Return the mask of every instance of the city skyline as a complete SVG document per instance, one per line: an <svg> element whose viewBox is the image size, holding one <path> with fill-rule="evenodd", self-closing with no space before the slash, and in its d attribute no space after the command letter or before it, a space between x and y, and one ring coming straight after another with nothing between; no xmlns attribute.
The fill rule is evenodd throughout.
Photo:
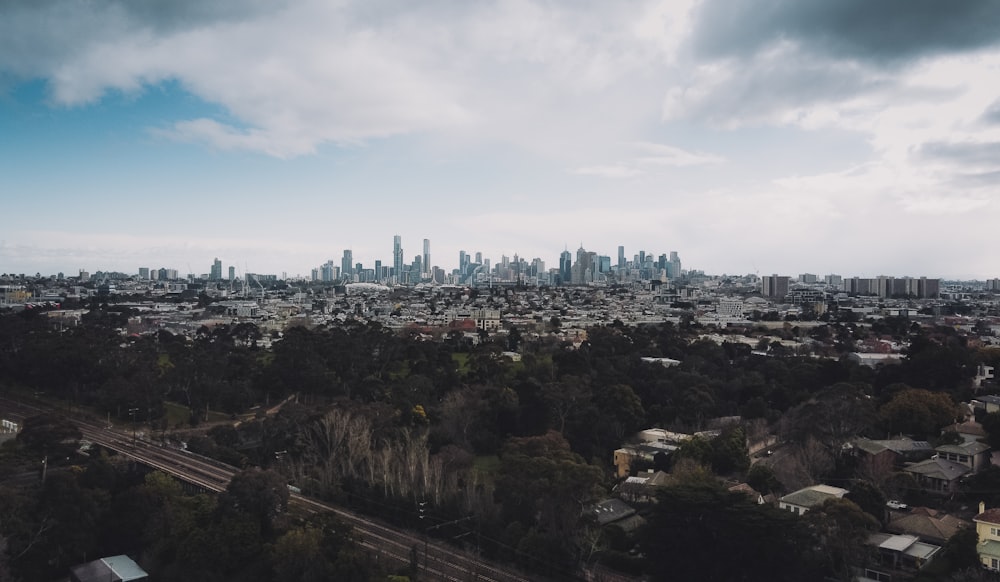
<svg viewBox="0 0 1000 582"><path fill-rule="evenodd" d="M604 266L594 273L615 273L621 268L638 269L648 261L653 263L654 271L651 278L658 279L660 274L658 265L663 261L665 270L662 274L672 279L677 272L687 276L690 270L707 277L731 276L738 277L755 276L767 286L767 280L773 277L785 279L787 283L825 283L839 288L844 281L861 279L872 281L883 279L900 281L926 279L961 281L994 281L996 277L956 279L925 273L905 273L889 270L875 274L852 271L837 273L816 269L800 272L750 272L712 273L686 263L682 264L679 251L641 251L628 255L620 244L617 257L580 246L574 253L565 248L552 262L542 257L526 257L516 253L493 258L480 251L473 252L462 250L453 265L432 263L430 269L420 269L426 283L436 268L449 275L462 272L468 264L483 265L493 270L508 261L513 264L517 261L524 265L531 266L540 262L546 273L560 276L566 286L586 283L575 279L571 273L580 263L580 251L590 256L584 260L604 260ZM183 280L193 277L199 279L229 281L243 278L248 274L278 279L312 279L320 281L342 280L346 265L352 265L349 274L356 275L359 266L368 271L383 269L387 275L379 281L410 285L420 282L416 280L397 281L388 275L396 270L394 262L376 258L365 260L353 256L353 249L343 249L341 258L330 258L301 274L282 269L274 271L247 270L214 256L207 264L207 269L192 268L186 271L166 264L160 265L149 264L128 270L108 269L99 267L64 270L56 272L36 272L43 277L63 276L70 279L84 272L88 278L97 273L116 273L148 280L154 271L167 271L172 274L167 278ZM421 263L426 254L422 254L402 263L403 270L413 274L412 267ZM34 277L32 273L0 272L8 276ZM430 239L422 239L425 250L429 247ZM329 273L322 272L329 268Z"/></svg>
<svg viewBox="0 0 1000 582"><path fill-rule="evenodd" d="M52 0L0 3L0 209L0 273L47 273L168 267L203 274L214 256L243 272L304 274L351 249L353 262L399 264L390 237L399 234L404 265L420 255L449 270L462 250L499 260L501 255L540 258L556 269L563 248L574 254L580 244L618 263L618 245L633 254L679 251L686 266L714 274L829 273L864 276L887 274L983 280L999 275L989 236L1000 217L1000 34L1000 5L986 1L943 3L769 0L761 3L714 0L567 5L525 1L485 4L450 2L389 7L360 2L150 2Z"/></svg>

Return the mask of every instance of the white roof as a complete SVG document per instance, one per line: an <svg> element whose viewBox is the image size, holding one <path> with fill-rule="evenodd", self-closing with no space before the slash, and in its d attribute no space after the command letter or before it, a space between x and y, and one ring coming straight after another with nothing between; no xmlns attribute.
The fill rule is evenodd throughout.
<svg viewBox="0 0 1000 582"><path fill-rule="evenodd" d="M916 536L908 535L893 535L878 545L880 546L878 547L899 552L903 552L919 540Z"/></svg>

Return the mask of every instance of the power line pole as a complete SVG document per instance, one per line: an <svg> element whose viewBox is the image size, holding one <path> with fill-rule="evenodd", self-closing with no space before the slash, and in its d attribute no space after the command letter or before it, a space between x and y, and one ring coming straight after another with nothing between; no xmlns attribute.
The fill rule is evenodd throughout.
<svg viewBox="0 0 1000 582"><path fill-rule="evenodd" d="M133 450L136 446L136 432L135 415L139 408L135 407L134 408L130 408L128 412L130 413L131 417L133 432L133 443L132 441Z"/></svg>
<svg viewBox="0 0 1000 582"><path fill-rule="evenodd" d="M424 561L425 574L428 572L428 531L426 519L426 511L428 503L426 500L419 502L419 519L421 520L424 540L425 544Z"/></svg>

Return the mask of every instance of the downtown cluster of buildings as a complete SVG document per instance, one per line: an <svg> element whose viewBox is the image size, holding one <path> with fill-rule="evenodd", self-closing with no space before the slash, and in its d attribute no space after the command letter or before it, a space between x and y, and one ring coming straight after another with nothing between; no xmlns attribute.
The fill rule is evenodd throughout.
<svg viewBox="0 0 1000 582"><path fill-rule="evenodd" d="M354 261L352 249L345 249L339 263L332 259L311 271L311 280L315 282L376 283L394 286L424 283L476 286L482 284L513 282L530 286L556 285L582 285L596 283L677 279L682 275L681 261L676 251L657 256L641 251L627 261L624 247L619 245L617 260L612 263L612 257L585 250L581 244L575 255L567 249L560 254L558 267L547 268L544 260L536 257L529 261L515 254L512 258L504 255L495 264L481 252L470 253L460 250L457 268L448 271L431 263L430 239L423 239L422 254L415 255L411 262L405 262L401 236L395 235L393 243L393 262L389 265L377 259L371 267Z"/></svg>
<svg viewBox="0 0 1000 582"><path fill-rule="evenodd" d="M940 297L942 289L940 279L905 277L881 276L874 278L862 278L856 277L844 278L839 275L827 275L821 279L815 274L801 274L796 281L792 277L775 275L761 277L761 295L770 298L783 298L797 293L802 296L799 302L815 291L837 291L860 296L876 296L884 298L907 297L923 299ZM987 280L987 290L1000 290L1000 279Z"/></svg>

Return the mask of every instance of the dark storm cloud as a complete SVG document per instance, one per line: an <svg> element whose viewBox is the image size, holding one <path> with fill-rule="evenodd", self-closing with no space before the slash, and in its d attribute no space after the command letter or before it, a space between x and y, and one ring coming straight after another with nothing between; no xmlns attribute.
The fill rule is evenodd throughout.
<svg viewBox="0 0 1000 582"><path fill-rule="evenodd" d="M0 68L26 77L45 76L66 59L97 44L111 42L122 36L146 32L155 37L180 31L201 28L224 22L237 22L253 18L265 12L280 10L288 2L263 0L157 0L139 1L117 0L2 0L0 4Z"/></svg>
<svg viewBox="0 0 1000 582"><path fill-rule="evenodd" d="M781 59L780 67L769 61L756 61L734 69L725 77L724 84L687 104L687 111L693 115L723 124L732 120L752 121L789 111L805 104L831 103L844 96L891 90L894 84L892 80L869 74L853 66L826 66L792 54Z"/></svg>
<svg viewBox="0 0 1000 582"><path fill-rule="evenodd" d="M956 143L948 142L930 142L920 146L917 152L920 159L948 161L964 165L991 166L1000 166L1000 142L973 143L969 142Z"/></svg>
<svg viewBox="0 0 1000 582"><path fill-rule="evenodd" d="M751 56L778 40L790 40L812 53L887 65L935 54L968 51L1000 43L1000 3L993 0L972 0L953 2L934 0L742 0L708 0L697 10L694 37L695 52L710 58Z"/></svg>

